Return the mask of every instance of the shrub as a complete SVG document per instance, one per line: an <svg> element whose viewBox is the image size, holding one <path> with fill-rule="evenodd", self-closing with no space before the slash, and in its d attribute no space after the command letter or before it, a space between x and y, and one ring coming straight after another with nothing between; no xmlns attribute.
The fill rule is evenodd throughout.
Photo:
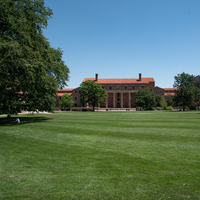
<svg viewBox="0 0 200 200"><path fill-rule="evenodd" d="M172 110L174 108L171 106L164 106L164 110Z"/></svg>
<svg viewBox="0 0 200 200"><path fill-rule="evenodd" d="M86 108L82 109L82 111L93 111L93 109L91 108Z"/></svg>
<svg viewBox="0 0 200 200"><path fill-rule="evenodd" d="M142 111L145 110L141 107L136 107L136 111Z"/></svg>
<svg viewBox="0 0 200 200"><path fill-rule="evenodd" d="M83 108L82 111L93 111L93 109L91 108Z"/></svg>
<svg viewBox="0 0 200 200"><path fill-rule="evenodd" d="M171 106L167 106L167 110L172 110L174 108Z"/></svg>
<svg viewBox="0 0 200 200"><path fill-rule="evenodd" d="M160 107L156 107L156 110L162 110L162 108Z"/></svg>
<svg viewBox="0 0 200 200"><path fill-rule="evenodd" d="M145 109L146 110L155 110L155 107L153 107Z"/></svg>
<svg viewBox="0 0 200 200"><path fill-rule="evenodd" d="M93 109L91 108L73 108L70 110L75 111L93 111Z"/></svg>
<svg viewBox="0 0 200 200"><path fill-rule="evenodd" d="M66 108L68 109L61 109L61 111L70 111L70 108Z"/></svg>
<svg viewBox="0 0 200 200"><path fill-rule="evenodd" d="M82 111L82 109L80 108L72 108L72 111Z"/></svg>

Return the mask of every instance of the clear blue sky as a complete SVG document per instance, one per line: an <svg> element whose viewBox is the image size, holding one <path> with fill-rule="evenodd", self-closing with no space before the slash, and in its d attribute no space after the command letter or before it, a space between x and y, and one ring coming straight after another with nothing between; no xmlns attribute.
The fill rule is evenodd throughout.
<svg viewBox="0 0 200 200"><path fill-rule="evenodd" d="M66 88L73 88L78 87L84 78L91 78L95 77L95 73L99 73L99 78L138 78L138 74L141 73L143 77L153 77L155 80L155 85L164 88L173 87L174 80L174 76L180 73L184 72L195 75L200 75L200 0L45 0L45 5L53 10L53 18L49 20L49 25L43 32L45 36L49 41L52 47L56 48L60 47L64 51L63 55L63 59L70 70L70 79Z"/></svg>

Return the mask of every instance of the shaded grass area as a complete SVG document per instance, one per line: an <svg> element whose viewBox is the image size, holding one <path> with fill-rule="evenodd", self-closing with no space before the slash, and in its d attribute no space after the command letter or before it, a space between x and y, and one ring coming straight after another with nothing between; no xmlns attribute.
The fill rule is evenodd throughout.
<svg viewBox="0 0 200 200"><path fill-rule="evenodd" d="M0 117L0 126L15 126L16 124L14 123L13 123L17 117L23 119L21 122L21 124L17 124L18 125L29 123L36 123L45 121L51 119L49 118L48 118L40 116L34 116L33 118L33 114L31 118L30 116L28 117L21 116L21 115L16 117L16 116L11 118L1 117L1 114Z"/></svg>
<svg viewBox="0 0 200 200"><path fill-rule="evenodd" d="M160 111L138 112L124 112L65 112L55 113L51 115L37 114L33 116L29 114L19 116L21 120L21 124L15 124L13 119L0 118L0 198L3 199L200 199L200 117L199 112L164 112Z"/></svg>

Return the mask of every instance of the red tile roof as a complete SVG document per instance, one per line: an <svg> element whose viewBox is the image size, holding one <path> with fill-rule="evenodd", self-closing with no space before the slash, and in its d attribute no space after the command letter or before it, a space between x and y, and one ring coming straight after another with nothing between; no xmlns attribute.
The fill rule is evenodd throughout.
<svg viewBox="0 0 200 200"><path fill-rule="evenodd" d="M166 91L173 91L177 90L177 88L162 88Z"/></svg>
<svg viewBox="0 0 200 200"><path fill-rule="evenodd" d="M175 90L176 92L177 88L163 88L165 92L164 95L164 96L168 96L168 94L172 95L173 97L175 94Z"/></svg>
<svg viewBox="0 0 200 200"><path fill-rule="evenodd" d="M61 97L65 94L72 95L72 93L57 93L57 96L61 96Z"/></svg>
<svg viewBox="0 0 200 200"><path fill-rule="evenodd" d="M154 79L152 78L141 78L141 81L140 81L137 79L98 79L97 83L104 84L130 84L145 83L154 82ZM82 81L84 82L88 80L92 80L95 81L95 78L86 78Z"/></svg>
<svg viewBox="0 0 200 200"><path fill-rule="evenodd" d="M168 93L170 92L166 92L165 91L164 96L168 96L169 94L173 96L176 94L174 92Z"/></svg>
<svg viewBox="0 0 200 200"><path fill-rule="evenodd" d="M58 89L58 91L62 91L65 92L63 91L68 92L72 92L73 89Z"/></svg>

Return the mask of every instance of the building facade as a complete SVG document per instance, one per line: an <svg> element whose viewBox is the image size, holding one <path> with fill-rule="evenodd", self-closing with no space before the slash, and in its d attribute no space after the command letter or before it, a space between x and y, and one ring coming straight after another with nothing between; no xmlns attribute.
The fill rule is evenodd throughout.
<svg viewBox="0 0 200 200"><path fill-rule="evenodd" d="M136 91L140 88L153 88L154 93L157 94L164 96L167 91L165 91L165 89L157 87L157 85L155 88L155 82L153 78L143 78L141 73L140 73L138 78L128 79L99 79L98 74L95 75L95 78L84 78L83 83L88 80L91 80L101 84L102 88L104 88L106 93L108 94L108 98L106 100L105 104L101 105L99 105L99 108L105 108L103 109L112 108L112 109L119 108L125 109L130 108L135 108L135 97ZM75 102L73 107L85 107L89 106L80 102L80 95L79 93L80 87L76 87L78 88L70 89L60 89L58 90L55 104L57 110L59 110L59 102L64 93L67 93L72 96L72 97L74 101Z"/></svg>
<svg viewBox="0 0 200 200"><path fill-rule="evenodd" d="M84 82L88 80L92 80L102 85L102 89L103 87L108 95L108 97L104 105L100 105L100 108L135 108L135 100L134 102L136 92L140 87L143 88L151 88L155 87L155 82L153 78L142 78L141 74L139 74L139 77L135 79L100 79L99 80L98 75L97 73L95 78L86 78L82 81Z"/></svg>
<svg viewBox="0 0 200 200"><path fill-rule="evenodd" d="M88 80L91 80L101 84L102 88L104 88L106 93L108 94L108 98L106 100L105 104L99 106L100 109L115 109L119 108L124 109L134 109L136 108L135 103L135 97L136 91L140 88L152 88L154 92L155 96L157 94L163 96L166 100L169 94L170 95L174 96L176 88L161 88L157 86L155 86L155 80L152 78L143 78L141 72L138 77L139 78L127 79L99 79L98 74L95 75L95 78L86 78L81 82L83 83ZM59 89L57 93L56 102L55 101L56 110L59 110L59 102L64 93L67 93L72 96L73 99L75 103L74 103L73 107L87 107L89 106L80 102L80 95L79 93L80 87L76 87L78 88L70 89ZM200 76L196 76L195 78L195 82L196 82L199 88L200 88Z"/></svg>

